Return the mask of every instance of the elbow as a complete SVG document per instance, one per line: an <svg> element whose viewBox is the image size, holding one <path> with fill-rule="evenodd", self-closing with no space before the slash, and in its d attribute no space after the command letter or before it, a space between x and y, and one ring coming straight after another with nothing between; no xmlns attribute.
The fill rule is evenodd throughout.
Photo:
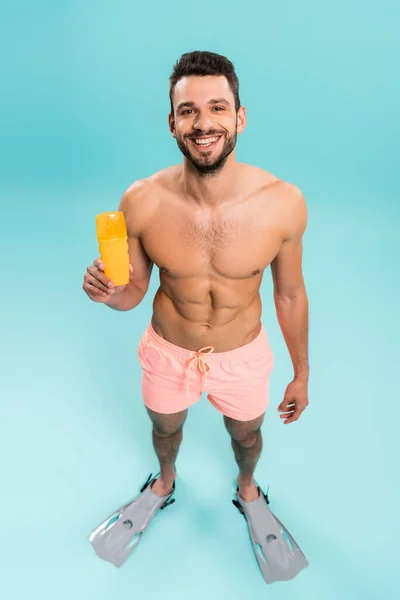
<svg viewBox="0 0 400 600"><path fill-rule="evenodd" d="M150 282L150 280L145 280L147 281L143 281L138 284L136 284L136 287L141 295L141 300L144 298L148 290Z"/></svg>
<svg viewBox="0 0 400 600"><path fill-rule="evenodd" d="M142 281L141 284L130 282L129 287L130 304L128 310L135 308L141 303L145 296L149 286L149 284L144 284Z"/></svg>
<svg viewBox="0 0 400 600"><path fill-rule="evenodd" d="M306 289L304 283L295 287L289 288L282 290L274 289L274 299L276 303L280 303L284 302L285 303L300 299L307 300L307 294Z"/></svg>

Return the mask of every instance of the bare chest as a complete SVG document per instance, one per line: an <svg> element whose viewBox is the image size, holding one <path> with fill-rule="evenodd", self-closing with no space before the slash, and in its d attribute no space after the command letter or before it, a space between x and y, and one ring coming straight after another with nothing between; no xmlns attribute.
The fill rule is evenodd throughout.
<svg viewBox="0 0 400 600"><path fill-rule="evenodd" d="M246 279L259 274L268 266L278 252L280 244L280 233L276 223L267 221L266 216L255 213L250 209L246 210L227 211L223 214L211 214L207 215L196 213L180 212L176 210L163 210L144 233L142 240L146 251L149 256L162 272L177 278L190 278L198 276L218 276L229 279Z"/></svg>

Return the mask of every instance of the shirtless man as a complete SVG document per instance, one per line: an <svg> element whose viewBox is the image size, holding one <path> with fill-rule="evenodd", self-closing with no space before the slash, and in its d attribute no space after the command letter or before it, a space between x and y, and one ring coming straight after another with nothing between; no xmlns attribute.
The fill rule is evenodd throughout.
<svg viewBox="0 0 400 600"><path fill-rule="evenodd" d="M273 364L273 356L261 320L261 301L259 290L264 270L271 265L277 317L293 363L294 376L278 409L285 424L296 422L308 403L308 302L302 272L302 239L307 220L306 204L300 189L259 168L236 161L236 138L246 127L246 109L240 104L237 78L232 64L224 57L209 52L195 52L182 56L175 66L170 82L171 111L168 126L184 157L183 164L165 169L130 186L122 197L119 208L125 215L128 233L130 265L130 283L116 288L106 276L100 259L96 259L85 274L83 288L91 300L121 311L134 309L145 297L154 263L159 268L160 286L155 296L151 323L140 341L139 357L143 372L143 399L153 424L153 442L160 466L160 475L151 488L159 497L169 494L176 476L175 465L188 407L197 401L203 391L208 392L208 400L223 414L239 469L238 484L241 498L249 502L260 496L253 475L262 447L261 427L269 399L269 379Z"/></svg>

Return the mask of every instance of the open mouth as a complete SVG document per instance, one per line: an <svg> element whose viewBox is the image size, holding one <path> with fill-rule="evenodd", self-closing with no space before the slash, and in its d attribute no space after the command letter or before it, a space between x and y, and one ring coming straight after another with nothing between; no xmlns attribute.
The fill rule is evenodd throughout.
<svg viewBox="0 0 400 600"><path fill-rule="evenodd" d="M208 137L190 138L190 142L199 150L206 149L208 150L216 146L218 142L222 136L206 136Z"/></svg>

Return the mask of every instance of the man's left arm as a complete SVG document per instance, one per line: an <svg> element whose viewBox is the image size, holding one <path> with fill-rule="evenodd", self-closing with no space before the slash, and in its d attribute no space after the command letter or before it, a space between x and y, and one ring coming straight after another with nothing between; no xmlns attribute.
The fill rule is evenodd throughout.
<svg viewBox="0 0 400 600"><path fill-rule="evenodd" d="M308 350L308 299L302 273L302 240L307 224L307 209L304 197L300 190L294 186L290 185L287 197L288 216L285 222L285 234L280 250L271 264L271 269L274 287L274 299L278 321L292 360L294 371L294 380L288 385L283 402L279 405L278 410L283 413L280 418L285 419L284 424L290 423L297 420L308 404L308 383L309 373Z"/></svg>

